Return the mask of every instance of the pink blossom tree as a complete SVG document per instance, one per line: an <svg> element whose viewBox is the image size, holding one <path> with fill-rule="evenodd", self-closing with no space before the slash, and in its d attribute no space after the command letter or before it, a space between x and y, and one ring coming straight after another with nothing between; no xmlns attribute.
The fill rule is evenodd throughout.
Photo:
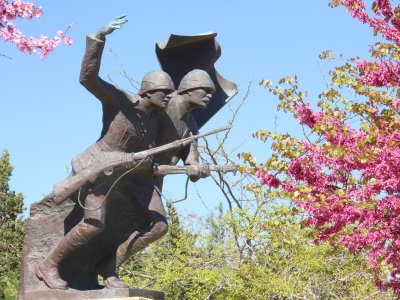
<svg viewBox="0 0 400 300"><path fill-rule="evenodd" d="M59 45L62 41L68 45L72 44L72 40L71 37L65 35L65 32L59 30L54 38L50 38L46 36L42 35L39 38L27 37L14 25L12 21L18 18L25 19L39 18L43 12L41 7L37 7L33 3L19 0L8 1L6 0L0 0L0 38L7 42L14 44L16 48L25 53L37 52L40 58L44 58Z"/></svg>
<svg viewBox="0 0 400 300"><path fill-rule="evenodd" d="M367 255L373 278L379 288L390 288L400 295L400 65L400 6L393 7L389 0L374 0L369 11L363 0L337 0L330 2L332 6L344 5L355 18L367 24L387 42L377 42L370 50L371 60L350 59L330 72L331 80L330 87L319 95L319 100L315 109L307 101L307 94L299 90L297 77L285 77L276 85L265 79L260 84L279 97L278 109L293 115L303 128L303 138L298 139L287 133L281 134L263 130L258 131L254 136L271 143L273 154L265 163L257 164L250 153L241 154L247 163L242 169L254 174L280 198L289 199L304 211L307 217L304 223L315 235L316 243L328 242L346 247L350 253ZM330 51L324 51L319 57L330 60L334 58Z"/></svg>

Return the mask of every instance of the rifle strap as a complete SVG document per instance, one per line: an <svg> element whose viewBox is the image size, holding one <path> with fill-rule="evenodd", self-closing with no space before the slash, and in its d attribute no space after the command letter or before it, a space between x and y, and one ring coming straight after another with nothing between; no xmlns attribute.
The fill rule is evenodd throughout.
<svg viewBox="0 0 400 300"><path fill-rule="evenodd" d="M78 202L82 209L90 211L93 211L99 209L106 203L107 199L110 194L112 190L119 181L125 176L140 166L148 157L143 157L145 158L141 159L139 163L125 172L117 178L108 191L102 203L98 206L94 208L88 208L84 206L81 202L80 195L82 187L79 189L78 196Z"/></svg>

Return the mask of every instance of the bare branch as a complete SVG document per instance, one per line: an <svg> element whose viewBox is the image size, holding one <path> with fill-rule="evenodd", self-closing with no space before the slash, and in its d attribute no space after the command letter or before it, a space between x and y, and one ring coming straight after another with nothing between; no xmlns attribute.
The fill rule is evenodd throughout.
<svg viewBox="0 0 400 300"><path fill-rule="evenodd" d="M12 59L12 58L6 55L0 53L0 57L1 56L8 59Z"/></svg>

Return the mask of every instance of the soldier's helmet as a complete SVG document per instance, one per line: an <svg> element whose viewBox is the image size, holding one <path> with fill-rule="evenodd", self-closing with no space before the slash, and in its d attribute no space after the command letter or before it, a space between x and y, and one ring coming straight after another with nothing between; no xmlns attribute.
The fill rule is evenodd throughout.
<svg viewBox="0 0 400 300"><path fill-rule="evenodd" d="M137 93L141 96L147 92L154 90L167 90L174 91L174 85L172 81L170 76L165 72L161 71L150 71L144 75L139 92Z"/></svg>
<svg viewBox="0 0 400 300"><path fill-rule="evenodd" d="M213 94L215 91L215 86L211 78L208 73L203 70L198 69L194 69L185 75L182 79L179 85L177 92L179 94L181 94L186 91L191 89L200 88L209 88Z"/></svg>

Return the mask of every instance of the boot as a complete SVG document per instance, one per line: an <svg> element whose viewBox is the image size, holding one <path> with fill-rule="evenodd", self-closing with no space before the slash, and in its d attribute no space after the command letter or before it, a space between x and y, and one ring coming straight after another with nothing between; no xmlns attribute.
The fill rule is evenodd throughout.
<svg viewBox="0 0 400 300"><path fill-rule="evenodd" d="M60 278L58 269L61 262L75 249L86 243L87 239L79 233L79 228L75 227L62 239L51 253L47 257L44 261L37 265L35 271L36 275L39 279L43 280L48 287L52 289L60 289L64 290L68 288L67 282Z"/></svg>
<svg viewBox="0 0 400 300"><path fill-rule="evenodd" d="M104 280L104 281L106 288L112 289L119 288L129 288L129 286L124 283L120 280L118 276L111 276Z"/></svg>
<svg viewBox="0 0 400 300"><path fill-rule="evenodd" d="M96 269L98 274L102 276L106 287L111 289L116 288L129 288L129 286L124 283L120 280L116 270L117 269L115 257L112 257L103 263L99 265Z"/></svg>
<svg viewBox="0 0 400 300"><path fill-rule="evenodd" d="M68 287L67 282L61 279L59 275L58 269L58 265L54 263L51 259L47 259L41 263L37 266L35 271L38 278L44 281L49 288L53 289L57 289L66 290Z"/></svg>

